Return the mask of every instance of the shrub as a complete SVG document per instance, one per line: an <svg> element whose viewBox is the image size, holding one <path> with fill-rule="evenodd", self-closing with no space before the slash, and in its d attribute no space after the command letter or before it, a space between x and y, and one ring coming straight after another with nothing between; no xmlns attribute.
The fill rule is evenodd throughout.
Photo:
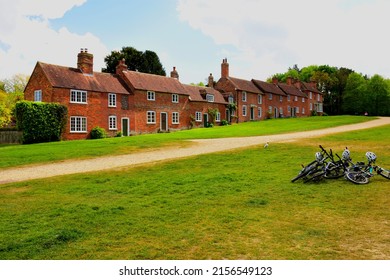
<svg viewBox="0 0 390 280"><path fill-rule="evenodd" d="M27 101L21 101L16 103L15 108L15 114L17 126L18 129L23 131L22 142L24 144L38 143L43 142L60 141L66 124L68 111L66 106L60 104L54 103L33 102Z"/></svg>
<svg viewBox="0 0 390 280"><path fill-rule="evenodd" d="M221 123L222 126L226 126L230 124L229 123L227 120L222 120Z"/></svg>
<svg viewBox="0 0 390 280"><path fill-rule="evenodd" d="M91 131L91 139L99 139L106 138L107 136L107 134L104 128L98 127L94 127Z"/></svg>

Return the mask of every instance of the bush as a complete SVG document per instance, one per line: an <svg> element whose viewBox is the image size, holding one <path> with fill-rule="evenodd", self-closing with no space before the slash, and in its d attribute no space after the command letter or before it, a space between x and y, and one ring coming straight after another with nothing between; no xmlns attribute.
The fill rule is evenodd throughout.
<svg viewBox="0 0 390 280"><path fill-rule="evenodd" d="M91 139L102 139L107 137L107 134L104 128L98 127L96 127L91 130Z"/></svg>
<svg viewBox="0 0 390 280"><path fill-rule="evenodd" d="M227 120L222 120L221 123L222 126L226 126L230 124L229 123Z"/></svg>
<svg viewBox="0 0 390 280"><path fill-rule="evenodd" d="M66 124L68 111L66 106L55 103L32 102L26 101L21 101L16 103L15 108L15 114L17 126L18 129L23 131L22 142L24 144L39 143L43 142L60 141Z"/></svg>

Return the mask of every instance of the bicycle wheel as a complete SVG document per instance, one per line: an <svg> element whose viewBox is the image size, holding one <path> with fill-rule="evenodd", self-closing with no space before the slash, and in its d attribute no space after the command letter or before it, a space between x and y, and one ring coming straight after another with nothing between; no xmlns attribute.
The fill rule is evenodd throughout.
<svg viewBox="0 0 390 280"><path fill-rule="evenodd" d="M344 177L345 170L344 172L344 167L340 165L330 165L329 167L328 165L325 171L324 177L328 179L334 179L341 178L343 175Z"/></svg>
<svg viewBox="0 0 390 280"><path fill-rule="evenodd" d="M350 181L356 184L367 184L369 183L369 179L364 173L360 172L347 172L345 175L346 178Z"/></svg>
<svg viewBox="0 0 390 280"><path fill-rule="evenodd" d="M300 171L298 175L291 180L291 182L294 182L300 179L305 177L316 168L316 163L315 161L306 166Z"/></svg>
<svg viewBox="0 0 390 280"><path fill-rule="evenodd" d="M390 179L390 170L385 169L381 168L380 167L377 171L377 175L378 174L387 179Z"/></svg>

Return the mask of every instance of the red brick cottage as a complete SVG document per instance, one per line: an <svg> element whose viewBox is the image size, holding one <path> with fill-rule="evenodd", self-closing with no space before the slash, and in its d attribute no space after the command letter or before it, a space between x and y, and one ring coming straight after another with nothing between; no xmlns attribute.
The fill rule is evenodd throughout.
<svg viewBox="0 0 390 280"><path fill-rule="evenodd" d="M172 131L191 128L193 125L203 127L208 120L209 109L217 109L216 122L226 118L226 103L221 94L212 88L182 85L178 80L179 76L174 67L170 77L142 73L128 70L124 60L119 62L115 74L93 72L93 55L82 49L78 55L77 68L54 65L38 62L25 89L25 99L30 101L55 102L68 106L69 118L63 138L69 140L90 138L90 131L97 126L104 128L113 137L120 132L124 136L135 134Z"/></svg>

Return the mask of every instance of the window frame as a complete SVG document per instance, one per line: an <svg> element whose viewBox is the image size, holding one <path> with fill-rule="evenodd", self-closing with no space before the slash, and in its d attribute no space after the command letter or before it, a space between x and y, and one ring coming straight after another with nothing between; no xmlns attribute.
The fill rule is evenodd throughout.
<svg viewBox="0 0 390 280"><path fill-rule="evenodd" d="M244 105L242 107L242 116L246 117L247 115L247 107L248 106Z"/></svg>
<svg viewBox="0 0 390 280"><path fill-rule="evenodd" d="M261 105L263 104L263 95L262 94L258 94L258 104Z"/></svg>
<svg viewBox="0 0 390 280"><path fill-rule="evenodd" d="M210 93L206 94L206 98L207 102L214 102L215 100L214 94L208 94Z"/></svg>
<svg viewBox="0 0 390 280"><path fill-rule="evenodd" d="M178 124L180 123L179 118L179 112L172 112L172 124Z"/></svg>
<svg viewBox="0 0 390 280"><path fill-rule="evenodd" d="M117 95L114 93L109 93L108 96L108 107L114 108L117 107Z"/></svg>
<svg viewBox="0 0 390 280"><path fill-rule="evenodd" d="M108 120L109 130L117 130L117 117L118 116L112 115L108 117Z"/></svg>
<svg viewBox="0 0 390 280"><path fill-rule="evenodd" d="M87 91L79 90L75 89L71 89L70 92L70 103L79 104L88 104L88 97Z"/></svg>
<svg viewBox="0 0 390 280"><path fill-rule="evenodd" d="M172 94L172 103L179 103L179 95L177 94Z"/></svg>
<svg viewBox="0 0 390 280"><path fill-rule="evenodd" d="M81 116L70 116L70 133L87 133L87 117ZM74 121L73 120L74 126L72 123L72 118ZM73 130L72 128L73 126Z"/></svg>
<svg viewBox="0 0 390 280"><path fill-rule="evenodd" d="M156 111L147 111L146 114L147 124L156 124Z"/></svg>
<svg viewBox="0 0 390 280"><path fill-rule="evenodd" d="M195 121L198 122L202 122L202 112L198 111L196 112L195 113Z"/></svg>
<svg viewBox="0 0 390 280"><path fill-rule="evenodd" d="M156 99L156 95L154 91L147 91L147 100L150 101L155 101Z"/></svg>
<svg viewBox="0 0 390 280"><path fill-rule="evenodd" d="M42 90L35 90L34 93L34 102L42 102Z"/></svg>
<svg viewBox="0 0 390 280"><path fill-rule="evenodd" d="M246 91L242 91L242 102L247 102L247 92Z"/></svg>

